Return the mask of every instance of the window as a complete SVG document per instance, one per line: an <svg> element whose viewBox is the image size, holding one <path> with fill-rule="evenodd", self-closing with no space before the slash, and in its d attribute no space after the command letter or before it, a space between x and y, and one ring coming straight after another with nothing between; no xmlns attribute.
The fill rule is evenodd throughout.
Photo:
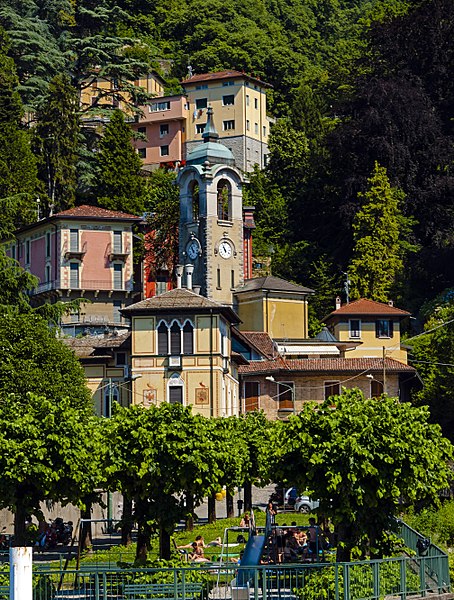
<svg viewBox="0 0 454 600"><path fill-rule="evenodd" d="M79 288L79 263L72 262L71 264L70 262L70 287L71 289L75 289Z"/></svg>
<svg viewBox="0 0 454 600"><path fill-rule="evenodd" d="M218 219L226 221L227 220L231 220L232 215L231 214L231 188L230 184L227 180L223 179L219 181L217 188L217 205Z"/></svg>
<svg viewBox="0 0 454 600"><path fill-rule="evenodd" d="M256 98L254 98L254 108L257 109L258 109L258 99Z"/></svg>
<svg viewBox="0 0 454 600"><path fill-rule="evenodd" d="M196 85L196 90L201 90L208 89L208 85L206 84Z"/></svg>
<svg viewBox="0 0 454 600"><path fill-rule="evenodd" d="M14 259L16 259L16 245L12 245L11 248L11 257Z"/></svg>
<svg viewBox="0 0 454 600"><path fill-rule="evenodd" d="M175 386L169 386L169 403L172 404L183 404L183 387L178 385L178 386L173 385Z"/></svg>
<svg viewBox="0 0 454 600"><path fill-rule="evenodd" d="M114 263L113 282L113 289L116 290L122 290L123 288L123 265L120 263L116 263L115 265Z"/></svg>
<svg viewBox="0 0 454 600"><path fill-rule="evenodd" d="M248 94L246 96L246 106L249 106L250 102L250 98Z"/></svg>
<svg viewBox="0 0 454 600"><path fill-rule="evenodd" d="M122 308L122 304L121 301L114 300L113 305L113 322L119 325L122 321L120 310Z"/></svg>
<svg viewBox="0 0 454 600"><path fill-rule="evenodd" d="M202 123L204 124L196 124L196 134L203 134L205 130L206 126L206 123Z"/></svg>
<svg viewBox="0 0 454 600"><path fill-rule="evenodd" d="M226 120L224 121L223 122L223 129L224 131L231 130L235 129L235 120Z"/></svg>
<svg viewBox="0 0 454 600"><path fill-rule="evenodd" d="M80 319L80 314L78 310L74 310L70 312L70 319L71 323L79 323Z"/></svg>
<svg viewBox="0 0 454 600"><path fill-rule="evenodd" d="M235 271L233 270L231 270L231 288L234 289L235 287Z"/></svg>
<svg viewBox="0 0 454 600"><path fill-rule="evenodd" d="M175 321L170 328L170 355L179 355L181 352L181 329L180 325Z"/></svg>
<svg viewBox="0 0 454 600"><path fill-rule="evenodd" d="M252 382L247 381L244 385L245 405L245 411L247 412L259 409L259 382Z"/></svg>
<svg viewBox="0 0 454 600"><path fill-rule="evenodd" d="M127 365L126 358L126 353L124 352L117 352L115 356L116 360L116 366L125 366Z"/></svg>
<svg viewBox="0 0 454 600"><path fill-rule="evenodd" d="M141 127L137 127L139 128L137 129L138 133L142 134L146 134L146 127L142 126Z"/></svg>
<svg viewBox="0 0 454 600"><path fill-rule="evenodd" d="M389 338L393 337L393 322L388 319L380 319L376 321L376 338Z"/></svg>
<svg viewBox="0 0 454 600"><path fill-rule="evenodd" d="M28 239L26 242L26 264L30 264L30 242Z"/></svg>
<svg viewBox="0 0 454 600"><path fill-rule="evenodd" d="M293 405L294 383L292 382L278 382L277 385L278 391L279 409L293 409Z"/></svg>
<svg viewBox="0 0 454 600"><path fill-rule="evenodd" d="M259 128L258 123L255 123L254 126L254 131L256 135L257 133L257 136L259 132Z"/></svg>
<svg viewBox="0 0 454 600"><path fill-rule="evenodd" d="M195 103L197 111L198 110L199 110L207 108L207 98L198 98L200 99L196 99Z"/></svg>
<svg viewBox="0 0 454 600"><path fill-rule="evenodd" d="M197 181L194 181L191 185L190 190L191 194L192 206L192 218L195 223L199 218L200 209L199 186Z"/></svg>
<svg viewBox="0 0 454 600"><path fill-rule="evenodd" d="M49 258L51 254L51 235L48 231L46 234L46 257Z"/></svg>
<svg viewBox="0 0 454 600"><path fill-rule="evenodd" d="M221 290L221 273L220 268L217 268L217 289Z"/></svg>
<svg viewBox="0 0 454 600"><path fill-rule="evenodd" d="M222 101L224 106L234 105L234 95L232 94L230 95L223 96L223 100Z"/></svg>
<svg viewBox="0 0 454 600"><path fill-rule="evenodd" d="M51 267L50 265L46 265L45 274L45 279L46 283L50 282L51 280Z"/></svg>
<svg viewBox="0 0 454 600"><path fill-rule="evenodd" d="M263 136L266 137L266 126L263 126Z"/></svg>
<svg viewBox="0 0 454 600"><path fill-rule="evenodd" d="M160 137L163 137L169 134L169 125L166 123L160 125Z"/></svg>
<svg viewBox="0 0 454 600"><path fill-rule="evenodd" d="M193 327L191 323L187 322L183 326L183 354L193 354Z"/></svg>
<svg viewBox="0 0 454 600"><path fill-rule="evenodd" d="M336 381L326 381L324 384L324 396L325 400L332 396L340 395L340 382Z"/></svg>
<svg viewBox="0 0 454 600"><path fill-rule="evenodd" d="M234 81L230 81L226 82L222 82L224 83L222 84L224 87L231 86L235 85Z"/></svg>
<svg viewBox="0 0 454 600"><path fill-rule="evenodd" d="M380 398L383 393L383 383L380 381L373 379L371 382L371 398Z"/></svg>
<svg viewBox="0 0 454 600"><path fill-rule="evenodd" d="M161 322L157 329L158 335L158 355L168 355L168 328L165 323Z"/></svg>
<svg viewBox="0 0 454 600"><path fill-rule="evenodd" d="M121 253L122 251L122 232L120 231L113 231L113 252L116 253Z"/></svg>
<svg viewBox="0 0 454 600"><path fill-rule="evenodd" d="M169 154L169 146L167 145L162 145L164 146L160 146L160 156L168 156Z"/></svg>
<svg viewBox="0 0 454 600"><path fill-rule="evenodd" d="M161 102L158 102L150 104L150 112L155 112L167 110L170 110L170 101L165 101Z"/></svg>
<svg viewBox="0 0 454 600"><path fill-rule="evenodd" d="M78 252L79 250L79 231L76 229L70 229L70 251L74 252Z"/></svg>
<svg viewBox="0 0 454 600"><path fill-rule="evenodd" d="M356 319L353 319L349 321L349 334L350 338L361 338L361 321Z"/></svg>
<svg viewBox="0 0 454 600"><path fill-rule="evenodd" d="M146 148L140 148L136 151L138 152L138 156L142 159L146 159Z"/></svg>

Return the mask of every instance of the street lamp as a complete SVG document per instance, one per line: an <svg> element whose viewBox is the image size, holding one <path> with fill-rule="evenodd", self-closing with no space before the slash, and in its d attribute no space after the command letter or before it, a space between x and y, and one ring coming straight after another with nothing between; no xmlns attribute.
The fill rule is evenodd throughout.
<svg viewBox="0 0 454 600"><path fill-rule="evenodd" d="M284 386L288 389L289 389L291 393L291 397L293 414L294 416L296 414L295 401L295 393L294 386L280 381L276 381L274 377L272 376L266 376L265 379L274 383L279 387L280 385ZM281 392L276 396L279 397L283 393L285 392Z"/></svg>

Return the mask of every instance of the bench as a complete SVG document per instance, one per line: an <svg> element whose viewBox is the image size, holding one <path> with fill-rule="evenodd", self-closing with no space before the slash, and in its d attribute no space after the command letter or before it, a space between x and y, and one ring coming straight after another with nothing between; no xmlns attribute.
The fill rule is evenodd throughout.
<svg viewBox="0 0 454 600"><path fill-rule="evenodd" d="M125 584L123 591L124 597L129 600L142 600L146 598L158 598L161 600L183 600L187 598L193 599L201 595L203 587L201 583L188 583L184 584L180 583L175 584L171 583L146 583L144 584Z"/></svg>

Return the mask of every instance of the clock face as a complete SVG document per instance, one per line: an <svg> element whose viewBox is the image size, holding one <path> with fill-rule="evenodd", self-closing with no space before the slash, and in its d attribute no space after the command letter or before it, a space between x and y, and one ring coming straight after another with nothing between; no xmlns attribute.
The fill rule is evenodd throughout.
<svg viewBox="0 0 454 600"><path fill-rule="evenodd" d="M192 239L188 244L186 248L186 251L188 256L191 260L195 260L199 255L199 245L197 241L198 240Z"/></svg>
<svg viewBox="0 0 454 600"><path fill-rule="evenodd" d="M222 258L227 259L231 257L232 255L232 247L230 243L226 241L222 241L219 245L219 254Z"/></svg>

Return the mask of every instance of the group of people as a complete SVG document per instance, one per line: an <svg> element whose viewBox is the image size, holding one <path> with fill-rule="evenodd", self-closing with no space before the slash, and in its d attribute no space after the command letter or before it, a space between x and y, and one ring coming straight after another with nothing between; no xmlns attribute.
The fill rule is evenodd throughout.
<svg viewBox="0 0 454 600"><path fill-rule="evenodd" d="M220 537L218 537L207 544L206 544L202 535L198 535L193 542L185 545L177 546L178 549L189 549L191 550L188 555L188 559L193 562L210 562L210 560L205 557L204 550L207 547L222 547L222 541Z"/></svg>
<svg viewBox="0 0 454 600"><path fill-rule="evenodd" d="M284 530L284 528L277 530L277 543L284 562L291 562L303 560L308 560L313 561L317 560L320 550L324 549L324 538L321 534L321 529L316 523L315 518L309 518L309 527L303 529L296 527L296 524Z"/></svg>

